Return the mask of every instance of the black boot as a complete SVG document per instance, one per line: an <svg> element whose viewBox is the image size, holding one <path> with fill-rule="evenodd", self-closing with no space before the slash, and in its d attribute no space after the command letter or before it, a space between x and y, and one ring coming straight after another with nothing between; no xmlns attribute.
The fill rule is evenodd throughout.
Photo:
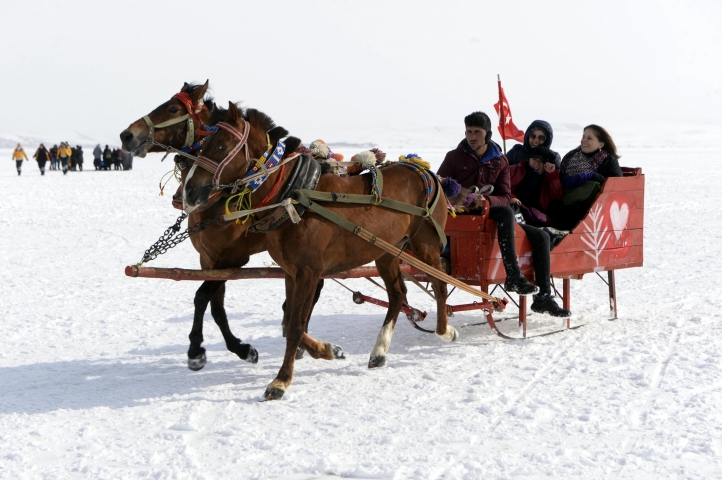
<svg viewBox="0 0 722 480"><path fill-rule="evenodd" d="M572 315L571 311L565 309L559 306L549 292L544 294L535 295L531 308L533 312L542 314L544 313L556 317L569 317Z"/></svg>
<svg viewBox="0 0 722 480"><path fill-rule="evenodd" d="M531 283L525 278L523 274L519 273L515 275L507 276L504 286L504 289L508 292L512 292L516 293L520 295L530 295L535 294L539 291L538 287Z"/></svg>

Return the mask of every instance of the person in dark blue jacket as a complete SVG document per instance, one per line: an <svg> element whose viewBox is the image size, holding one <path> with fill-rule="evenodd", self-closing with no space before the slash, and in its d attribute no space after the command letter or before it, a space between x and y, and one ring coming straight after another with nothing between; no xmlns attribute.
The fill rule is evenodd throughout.
<svg viewBox="0 0 722 480"><path fill-rule="evenodd" d="M553 140L553 131L551 125L547 122L543 120L534 120L526 130L523 144L518 144L511 148L507 154L509 165L515 165L530 158L530 153L533 148L539 147L550 148ZM555 157L555 164L557 171L560 168L562 159L556 151L551 150Z"/></svg>

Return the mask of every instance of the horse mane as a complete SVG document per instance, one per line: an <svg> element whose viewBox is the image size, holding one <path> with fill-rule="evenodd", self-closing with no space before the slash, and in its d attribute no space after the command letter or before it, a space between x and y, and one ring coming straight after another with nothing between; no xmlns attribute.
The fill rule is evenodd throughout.
<svg viewBox="0 0 722 480"><path fill-rule="evenodd" d="M285 128L276 125L274 121L266 114L256 109L252 108L243 109L238 103L235 103L243 119L247 121L254 127L268 134L272 144L274 144L279 140L290 134ZM216 105L211 111L208 124L212 126L220 122L228 120L229 110ZM286 142L288 152L294 152L301 144L301 140L295 137L289 137Z"/></svg>
<svg viewBox="0 0 722 480"><path fill-rule="evenodd" d="M208 122L208 125L212 126L218 123L226 120L228 114L228 110L222 107L215 105L210 114Z"/></svg>

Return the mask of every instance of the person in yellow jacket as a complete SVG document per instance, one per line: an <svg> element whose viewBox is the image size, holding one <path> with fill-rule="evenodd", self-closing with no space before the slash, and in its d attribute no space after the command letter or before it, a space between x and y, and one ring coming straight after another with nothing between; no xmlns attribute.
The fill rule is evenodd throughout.
<svg viewBox="0 0 722 480"><path fill-rule="evenodd" d="M21 171L23 160L28 161L28 158L25 152L20 143L18 143L16 148L13 152L12 157L16 162L16 166L19 177L21 175Z"/></svg>
<svg viewBox="0 0 722 480"><path fill-rule="evenodd" d="M57 156L62 166L63 174L67 174L68 168L68 163L72 155L72 151L69 145L65 143L61 143L60 147L58 149Z"/></svg>

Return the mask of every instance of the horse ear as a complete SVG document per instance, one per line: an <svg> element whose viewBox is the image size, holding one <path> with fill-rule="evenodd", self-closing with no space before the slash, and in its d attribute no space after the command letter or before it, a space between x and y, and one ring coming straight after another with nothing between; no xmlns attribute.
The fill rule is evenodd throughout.
<svg viewBox="0 0 722 480"><path fill-rule="evenodd" d="M230 123L237 123L239 119L240 116L239 111L235 103L229 101L228 116L227 121Z"/></svg>
<svg viewBox="0 0 722 480"><path fill-rule="evenodd" d="M190 96L194 104L197 104L201 102L207 91L209 86L209 82L210 81L206 80L205 84L197 88L192 92L191 91Z"/></svg>
<svg viewBox="0 0 722 480"><path fill-rule="evenodd" d="M190 85L186 82L184 82L184 84L180 91L181 92L187 92L188 89Z"/></svg>

